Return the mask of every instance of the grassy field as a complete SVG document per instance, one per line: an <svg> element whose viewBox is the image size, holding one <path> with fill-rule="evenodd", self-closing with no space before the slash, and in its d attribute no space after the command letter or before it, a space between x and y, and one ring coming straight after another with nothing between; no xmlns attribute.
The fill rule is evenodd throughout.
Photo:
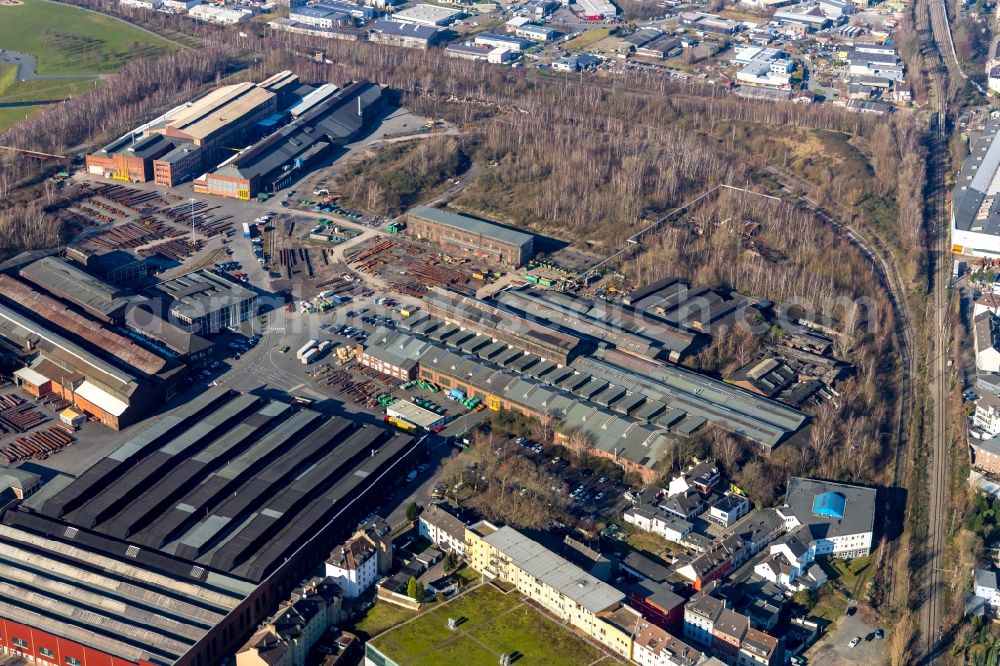
<svg viewBox="0 0 1000 666"><path fill-rule="evenodd" d="M0 6L0 47L10 50L32 55L37 59L38 74L112 73L129 60L153 55L174 47L167 41L128 24L102 15L47 0L24 0L24 5Z"/></svg>
<svg viewBox="0 0 1000 666"><path fill-rule="evenodd" d="M364 617L352 627L352 631L366 637L373 637L414 617L417 613L398 606L382 602L378 602L370 608Z"/></svg>
<svg viewBox="0 0 1000 666"><path fill-rule="evenodd" d="M54 80L16 81L16 65L0 65L0 103L19 102L42 100L60 100L84 93L94 88L98 78Z"/></svg>
<svg viewBox="0 0 1000 666"><path fill-rule="evenodd" d="M602 27L604 28L597 28L589 29L577 37L565 43L563 46L566 50L583 50L608 37L614 29L612 28Z"/></svg>
<svg viewBox="0 0 1000 666"><path fill-rule="evenodd" d="M7 108L0 108L0 132L16 124L25 120L42 111L46 107L40 106L31 106L29 107Z"/></svg>
<svg viewBox="0 0 1000 666"><path fill-rule="evenodd" d="M430 666L442 664L461 664L465 666L495 666L501 653L519 653L517 663L521 666L545 665L550 666L583 666L601 659L602 653L571 630L562 626L525 603L517 593L504 594L490 585L483 585L449 602L441 605L405 624L385 633L370 642L373 646L402 666ZM447 627L448 618L459 620L459 627L453 631ZM613 660L600 663L613 664Z"/></svg>
<svg viewBox="0 0 1000 666"><path fill-rule="evenodd" d="M0 65L0 103L61 100L90 91L99 81L96 77L84 79L25 81L16 81L16 65ZM44 110L46 105L34 105L9 108L0 108L0 132Z"/></svg>

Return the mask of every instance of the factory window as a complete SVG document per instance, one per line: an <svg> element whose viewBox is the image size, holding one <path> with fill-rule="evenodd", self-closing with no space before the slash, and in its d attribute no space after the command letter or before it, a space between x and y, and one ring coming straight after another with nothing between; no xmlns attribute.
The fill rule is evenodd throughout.
<svg viewBox="0 0 1000 666"><path fill-rule="evenodd" d="M55 654L49 649L44 647L40 647L39 652L42 656L50 658L54 658Z"/></svg>
<svg viewBox="0 0 1000 666"><path fill-rule="evenodd" d="M17 637L12 637L12 642L15 646L23 648L28 648L28 643L22 639Z"/></svg>
<svg viewBox="0 0 1000 666"><path fill-rule="evenodd" d="M71 657L67 656L65 659L67 666L82 666L81 660Z"/></svg>

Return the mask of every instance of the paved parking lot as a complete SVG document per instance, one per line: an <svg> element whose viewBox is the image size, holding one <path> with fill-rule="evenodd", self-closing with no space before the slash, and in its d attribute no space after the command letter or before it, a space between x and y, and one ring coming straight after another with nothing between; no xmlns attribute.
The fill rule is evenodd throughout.
<svg viewBox="0 0 1000 666"><path fill-rule="evenodd" d="M828 628L826 635L805 655L810 663L837 666L871 666L884 662L888 647L887 638L881 640L874 638L874 633L877 628L866 623L859 612L851 616L845 615L841 616L834 625ZM860 643L854 647L850 647L851 640L858 636L862 637Z"/></svg>

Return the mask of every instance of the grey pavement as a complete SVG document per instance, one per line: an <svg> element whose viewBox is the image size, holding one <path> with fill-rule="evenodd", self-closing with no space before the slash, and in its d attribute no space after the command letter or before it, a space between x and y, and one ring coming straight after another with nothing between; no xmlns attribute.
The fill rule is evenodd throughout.
<svg viewBox="0 0 1000 666"><path fill-rule="evenodd" d="M829 627L820 641L805 653L810 663L843 666L869 666L886 662L889 636L881 640L874 638L874 632L878 627L867 624L859 611L851 616L844 614L836 620L834 626ZM861 637L860 641L854 648L850 647L850 641L856 637Z"/></svg>

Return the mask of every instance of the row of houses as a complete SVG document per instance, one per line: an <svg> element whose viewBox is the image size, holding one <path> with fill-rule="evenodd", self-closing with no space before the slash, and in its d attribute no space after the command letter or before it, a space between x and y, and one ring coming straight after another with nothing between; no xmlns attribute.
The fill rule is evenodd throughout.
<svg viewBox="0 0 1000 666"><path fill-rule="evenodd" d="M752 512L714 541L703 538L684 545L704 551L693 557L681 557L670 567L633 552L617 563L569 537L564 541L564 559L598 582L609 582L618 570L626 577L615 579L614 594L602 586L599 606L624 605L642 617L633 632L632 659L639 663L670 664L681 649L711 652L729 664L770 664L778 649L777 641L767 633L774 628L781 611L781 596L821 586L827 579L815 560L820 557L855 557L869 554L873 540L875 490L796 477L791 478L785 502L777 508ZM491 536L496 527L485 523L471 524L444 506L432 507L420 517L420 534L443 548L468 559L473 567L513 583L527 569L526 595L539 595L539 602L560 618L566 613L565 601L553 588L543 591L534 580L540 571L518 562L559 561L559 557L507 528L503 536ZM669 482L674 496L715 489L721 480L717 469L710 461L699 464ZM720 586L723 578L766 549L767 555L753 567L753 580L761 581L761 594L738 605L729 586ZM564 615L566 619L589 635L602 617L623 615L618 606L608 615L592 607L589 616ZM675 591L679 576L697 593L689 603ZM623 655L621 635L604 628L613 649Z"/></svg>
<svg viewBox="0 0 1000 666"><path fill-rule="evenodd" d="M612 570L606 558L568 537L565 542L565 558L509 527L500 527L484 521L468 524L441 507L420 516L420 534L463 557L488 580L500 580L510 584L553 616L570 625L617 654L639 664L651 666L704 665L717 663L711 653L726 659L725 663L752 664L781 664L782 654L779 641L763 630L751 627L749 617L725 609L725 603L703 595L719 604L726 614L708 614L707 620L700 619L703 601L689 611L684 599L673 592L663 573L665 568L635 552L620 563L621 570L640 583L607 584ZM369 663L380 663L370 649Z"/></svg>
<svg viewBox="0 0 1000 666"><path fill-rule="evenodd" d="M721 495L715 492L719 477L713 462L707 461L674 478L669 487L653 493L640 493L634 496L634 505L623 514L625 522L658 535L687 549L690 555L678 558L673 567L696 591L723 577L759 553L784 530L785 536L771 546L770 555L755 567L755 574L789 593L805 588L813 589L826 581L821 570L814 563L817 556L825 556L849 559L869 555L873 543L876 490L856 486L796 477L790 478L784 503L776 508L749 511L749 501L732 491ZM715 538L694 531L694 520L699 518L722 529Z"/></svg>

